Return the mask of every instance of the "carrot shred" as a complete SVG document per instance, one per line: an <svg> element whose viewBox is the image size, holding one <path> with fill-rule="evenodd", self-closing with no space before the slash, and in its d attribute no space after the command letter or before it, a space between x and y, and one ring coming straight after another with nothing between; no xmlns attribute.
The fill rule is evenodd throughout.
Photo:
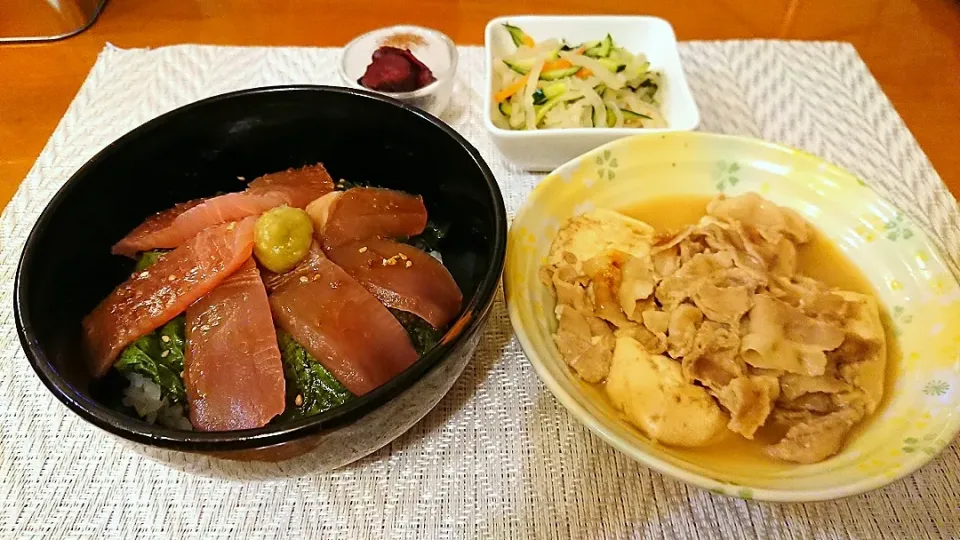
<svg viewBox="0 0 960 540"><path fill-rule="evenodd" d="M515 82L494 94L494 98L495 102L500 103L508 99L526 86L529 75L525 75Z"/></svg>
<svg viewBox="0 0 960 540"><path fill-rule="evenodd" d="M573 64L567 59L560 59L545 63L543 67L543 72L545 72L558 69L562 69L572 67Z"/></svg>
<svg viewBox="0 0 960 540"><path fill-rule="evenodd" d="M579 78L582 79L586 79L590 77L593 73L589 69L585 68L581 68L575 75Z"/></svg>
<svg viewBox="0 0 960 540"><path fill-rule="evenodd" d="M524 34L523 38L522 40L524 45L531 48L535 46L535 41L528 35Z"/></svg>

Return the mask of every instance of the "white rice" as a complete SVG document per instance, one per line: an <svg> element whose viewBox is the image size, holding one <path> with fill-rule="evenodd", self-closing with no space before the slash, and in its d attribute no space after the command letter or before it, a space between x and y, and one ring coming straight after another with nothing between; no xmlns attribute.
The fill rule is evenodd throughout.
<svg viewBox="0 0 960 540"><path fill-rule="evenodd" d="M139 416L148 423L158 423L164 426L184 430L193 430L192 426L186 416L184 407L180 404L172 404L166 399L161 399L161 389L157 384L143 376L135 373L125 374L130 384L125 388L122 403L126 406L134 408Z"/></svg>

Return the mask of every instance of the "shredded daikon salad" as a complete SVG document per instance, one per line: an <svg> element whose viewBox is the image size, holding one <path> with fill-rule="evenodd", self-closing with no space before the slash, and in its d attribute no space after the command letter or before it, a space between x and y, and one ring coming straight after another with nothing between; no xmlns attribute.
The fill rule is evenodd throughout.
<svg viewBox="0 0 960 540"><path fill-rule="evenodd" d="M643 53L633 54L616 44L609 34L601 40L573 45L558 39L550 39L537 43L517 26L504 24L517 48L514 52L493 62L494 83L495 123L505 129L524 130L589 127L657 128L667 126L660 107L661 73L650 69L650 65Z"/></svg>

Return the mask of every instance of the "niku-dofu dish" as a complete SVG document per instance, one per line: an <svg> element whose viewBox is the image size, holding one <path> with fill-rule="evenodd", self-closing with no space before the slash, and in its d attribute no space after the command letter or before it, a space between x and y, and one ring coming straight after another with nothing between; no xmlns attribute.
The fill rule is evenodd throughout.
<svg viewBox="0 0 960 540"><path fill-rule="evenodd" d="M261 176L249 183L245 191L185 202L148 218L113 247L114 254L136 258L135 272L83 319L85 353L90 373L114 390L115 406L144 420L186 430L219 431L248 429L318 414L375 389L403 371L440 340L443 330L461 310L462 293L434 250L443 230L429 222L422 198L393 190L335 184L323 166L319 164Z"/></svg>
<svg viewBox="0 0 960 540"><path fill-rule="evenodd" d="M875 412L883 397L887 344L876 301L857 269L834 266L829 278L813 268L831 246L798 214L751 193L732 198L719 197L706 204L706 214L677 230L659 230L638 219L606 209L571 217L560 229L540 276L555 294L558 325L553 338L562 357L578 377L595 388L630 423L661 444L683 447L708 447L736 437L752 441L757 454L785 462L816 463L838 453L853 430ZM696 201L683 201L681 212L697 207ZM637 218L652 215L650 209L637 209Z"/></svg>
<svg viewBox="0 0 960 540"><path fill-rule="evenodd" d="M495 120L503 129L528 130L555 128L611 128L615 127L652 128L667 127L660 105L661 74L651 69L645 55L640 52L632 53L617 45L609 33L600 40L573 45L558 39L549 39L537 43L518 26L503 24L517 49L507 56L494 59L492 67L496 83L493 96L500 114Z"/></svg>

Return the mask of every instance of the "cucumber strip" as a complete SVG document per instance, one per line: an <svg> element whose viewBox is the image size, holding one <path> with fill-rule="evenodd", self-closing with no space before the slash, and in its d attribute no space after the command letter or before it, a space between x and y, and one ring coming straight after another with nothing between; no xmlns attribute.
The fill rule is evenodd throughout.
<svg viewBox="0 0 960 540"><path fill-rule="evenodd" d="M583 98L582 95L575 93L567 93L553 98L546 102L544 105L535 107L536 113L535 120L535 124L539 125L548 112L559 104L566 102L573 102Z"/></svg>
<svg viewBox="0 0 960 540"><path fill-rule="evenodd" d="M529 60L521 61L516 61L502 60L507 67L516 72L523 75L527 74L532 69L534 64L537 62L534 58Z"/></svg>
<svg viewBox="0 0 960 540"><path fill-rule="evenodd" d="M609 117L609 112L605 113L601 112L596 106L592 106L592 121L593 127L607 127L608 124L606 122Z"/></svg>
<svg viewBox="0 0 960 540"><path fill-rule="evenodd" d="M591 50L600 46L602 41L592 41L590 42L585 42L577 47L585 51Z"/></svg>
<svg viewBox="0 0 960 540"><path fill-rule="evenodd" d="M512 104L507 101L499 103L499 109L501 113L505 116L509 118L512 112Z"/></svg>
<svg viewBox="0 0 960 540"><path fill-rule="evenodd" d="M636 122L642 119L652 120L652 117L644 114L634 112L627 109L621 109L624 119L624 123Z"/></svg>
<svg viewBox="0 0 960 540"><path fill-rule="evenodd" d="M608 58L601 58L597 61L609 70L616 73L623 72L626 68L626 64L616 62Z"/></svg>
<svg viewBox="0 0 960 540"><path fill-rule="evenodd" d="M545 86L542 90L543 93L547 99L551 99L560 95L567 91L567 85L561 82L553 83Z"/></svg>
<svg viewBox="0 0 960 540"><path fill-rule="evenodd" d="M609 56L611 51L613 48L613 41L611 35L607 33L607 36L597 45L586 50L584 54L591 57L598 58L605 58Z"/></svg>
<svg viewBox="0 0 960 540"><path fill-rule="evenodd" d="M505 23L503 25L509 33L514 44L518 47L525 45L530 38L523 30L518 27Z"/></svg>
<svg viewBox="0 0 960 540"><path fill-rule="evenodd" d="M582 68L578 66L574 66L567 68L556 69L546 72L542 72L539 79L548 81L561 79L573 76Z"/></svg>

